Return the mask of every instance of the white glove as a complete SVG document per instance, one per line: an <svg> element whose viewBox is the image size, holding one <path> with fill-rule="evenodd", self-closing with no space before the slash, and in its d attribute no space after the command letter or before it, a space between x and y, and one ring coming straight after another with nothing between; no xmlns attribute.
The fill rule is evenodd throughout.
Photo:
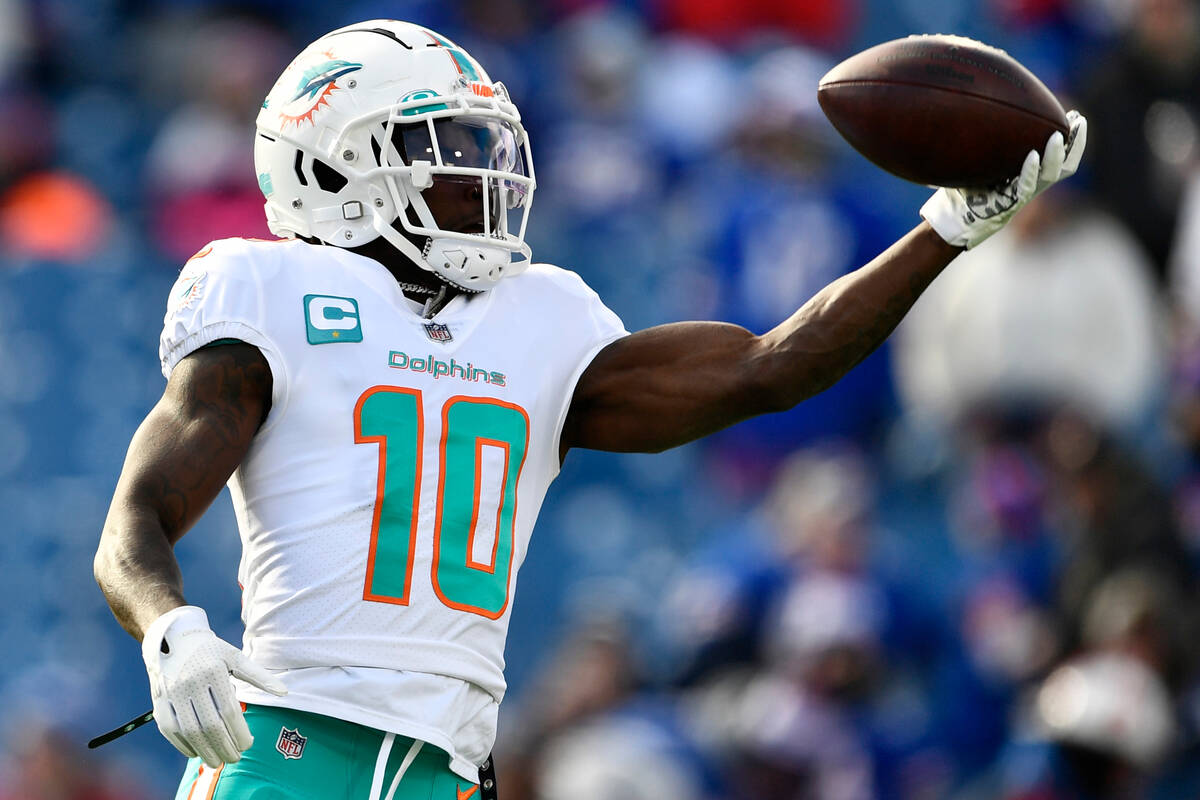
<svg viewBox="0 0 1200 800"><path fill-rule="evenodd" d="M253 738L245 721L230 678L231 674L278 697L287 693L286 687L266 670L250 661L235 647L217 637L211 630L204 610L194 606L181 606L160 616L145 631L141 648L149 677L155 719L162 735L187 757L199 756L211 768L239 760L242 752L252 744Z"/></svg>
<svg viewBox="0 0 1200 800"><path fill-rule="evenodd" d="M1065 145L1061 133L1055 132L1048 141L1043 156L1032 150L1024 162L1020 175L997 189L972 189L940 188L921 208L921 215L945 241L952 245L969 249L979 244L1001 228L1029 201L1054 183L1075 173L1086 147L1087 120L1075 110L1067 114L1069 132Z"/></svg>

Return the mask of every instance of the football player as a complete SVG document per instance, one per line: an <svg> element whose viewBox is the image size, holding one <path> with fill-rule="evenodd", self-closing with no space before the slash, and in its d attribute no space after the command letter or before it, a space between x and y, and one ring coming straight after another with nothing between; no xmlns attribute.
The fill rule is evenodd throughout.
<svg viewBox="0 0 1200 800"><path fill-rule="evenodd" d="M976 197L941 188L921 210L926 220L866 266L835 281L765 336L715 321L670 324L630 334L576 273L531 261L524 235L536 183L528 138L507 91L461 48L431 30L398 21L372 20L334 31L308 46L284 72L262 105L254 141L256 167L275 241L216 240L187 263L170 294L160 349L166 391L134 435L101 538L94 572L117 619L142 645L158 728L189 760L180 798L470 798L479 790L505 689L503 652L516 581L544 495L570 448L653 453L697 439L753 415L784 410L831 385L885 339L923 290L955 256L995 232L1036 193L1075 170L1085 145L1086 122L1075 114L1067 142L1057 133L1005 188ZM241 651L215 636L202 609L187 604L172 547L226 485L230 487L243 546L240 568L245 632Z"/></svg>

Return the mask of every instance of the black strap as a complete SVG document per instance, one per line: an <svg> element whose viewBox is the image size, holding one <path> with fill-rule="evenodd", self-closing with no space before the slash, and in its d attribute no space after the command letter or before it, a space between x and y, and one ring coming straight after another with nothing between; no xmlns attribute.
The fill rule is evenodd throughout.
<svg viewBox="0 0 1200 800"><path fill-rule="evenodd" d="M490 755L480 767L480 800L498 800L493 757Z"/></svg>
<svg viewBox="0 0 1200 800"><path fill-rule="evenodd" d="M115 729L94 738L88 742L88 749L94 749L110 742L148 723L154 718L152 709L151 710Z"/></svg>

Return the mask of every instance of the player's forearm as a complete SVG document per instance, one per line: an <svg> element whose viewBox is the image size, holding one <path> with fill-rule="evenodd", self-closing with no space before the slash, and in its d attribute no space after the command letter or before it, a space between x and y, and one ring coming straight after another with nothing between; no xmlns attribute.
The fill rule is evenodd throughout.
<svg viewBox="0 0 1200 800"><path fill-rule="evenodd" d="M755 383L764 389L765 410L785 410L833 385L886 339L932 281L962 250L948 244L924 222L866 265L828 285L787 320L758 339L755 366L762 373Z"/></svg>
<svg viewBox="0 0 1200 800"><path fill-rule="evenodd" d="M884 341L923 291L961 250L947 244L924 222L870 263L826 287L786 321L761 337L737 326L719 323L675 323L641 331L611 344L595 358L578 383L561 438L562 453L573 447L625 452L656 452L690 442L755 415L785 410L832 385Z"/></svg>
<svg viewBox="0 0 1200 800"><path fill-rule="evenodd" d="M172 609L185 604L182 588L182 576L170 542L162 527L157 514L150 510L133 507L117 508L115 504L109 515L94 561L94 575L116 619L139 642L145 630L154 619Z"/></svg>
<svg viewBox="0 0 1200 800"><path fill-rule="evenodd" d="M173 371L164 394L134 435L103 533L94 566L95 575L119 623L139 641L148 624L167 611L184 604L182 578L172 547L207 509L250 448L254 435L270 407L271 371L259 349L247 344L232 344L202 349L184 358Z"/></svg>

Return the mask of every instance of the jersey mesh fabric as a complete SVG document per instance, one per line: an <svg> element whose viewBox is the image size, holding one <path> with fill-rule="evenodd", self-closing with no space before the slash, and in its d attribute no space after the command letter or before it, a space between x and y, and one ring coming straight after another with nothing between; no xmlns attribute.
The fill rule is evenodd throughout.
<svg viewBox="0 0 1200 800"><path fill-rule="evenodd" d="M193 350L222 338L239 338L262 349L273 373L273 409L229 484L243 546L238 578L243 587L244 650L254 661L279 674L295 695L269 700L243 686L240 699L299 707L399 733L437 739L463 773L486 756L495 738L495 708L505 692L503 651L516 580L545 491L559 470L558 438L576 380L597 352L627 331L575 273L538 264L481 295L456 297L430 321L417 315L383 265L343 250L295 241L272 243L233 239L214 242L205 256L189 262L172 292L160 347L164 375ZM410 695L415 703L381 702ZM464 682L484 695L460 690Z"/></svg>

